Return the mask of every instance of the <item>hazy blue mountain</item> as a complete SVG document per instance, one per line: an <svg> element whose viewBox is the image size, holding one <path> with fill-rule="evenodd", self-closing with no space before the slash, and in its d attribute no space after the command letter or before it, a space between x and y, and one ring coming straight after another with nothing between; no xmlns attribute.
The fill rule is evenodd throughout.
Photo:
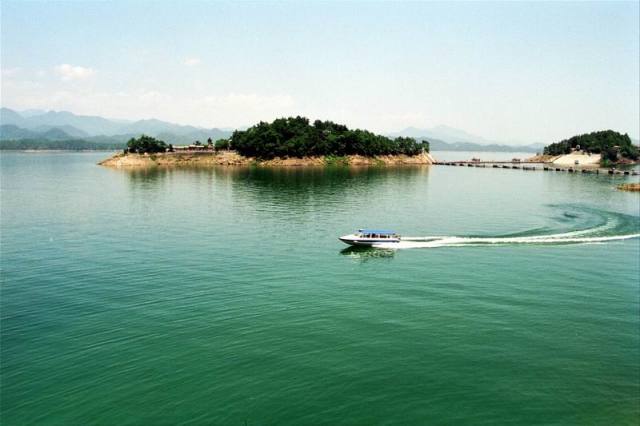
<svg viewBox="0 0 640 426"><path fill-rule="evenodd" d="M41 133L41 138L48 140L65 140L76 139L59 128L53 127L48 130Z"/></svg>
<svg viewBox="0 0 640 426"><path fill-rule="evenodd" d="M394 137L401 136L412 137L417 139L428 140L432 150L465 151L502 152L541 152L545 145L541 143L530 144L526 145L508 145L494 141L489 140L479 136L471 134L463 130L453 128L448 126L441 125L431 128L423 129L412 127L407 128L399 132L389 134Z"/></svg>
<svg viewBox="0 0 640 426"><path fill-rule="evenodd" d="M0 125L12 125L21 126L25 120L25 118L17 112L8 108L1 107L0 110Z"/></svg>
<svg viewBox="0 0 640 426"><path fill-rule="evenodd" d="M418 140L426 140L429 142L431 151L466 151L489 152L542 152L544 145L540 144L532 144L524 146L516 146L497 144L481 144L466 142L456 142L450 143L437 139L426 137L417 137Z"/></svg>
<svg viewBox="0 0 640 426"><path fill-rule="evenodd" d="M525 151L529 151L542 152L543 148L547 145L543 143L533 143L531 144L525 145L521 147L519 146L514 146L517 148L527 148L523 150Z"/></svg>
<svg viewBox="0 0 640 426"><path fill-rule="evenodd" d="M215 141L216 139L229 137L233 131L226 131L216 128L206 129L188 125L179 125L155 119L147 119L134 122L122 127L120 131L124 134L130 134L137 135L144 134L156 137L168 143L177 144L188 144L198 140L202 142L206 141L210 137Z"/></svg>
<svg viewBox="0 0 640 426"><path fill-rule="evenodd" d="M27 119L28 123L32 126L41 125L59 126L70 125L90 135L98 135L103 134L108 135L118 133L120 125L110 120L96 116L88 116L76 115L70 112L64 111L49 111L44 114L32 116Z"/></svg>
<svg viewBox="0 0 640 426"><path fill-rule="evenodd" d="M160 133L167 132L178 134L184 134L198 129L192 126L184 126L170 123L155 119L145 119L126 124L120 127L119 133L146 134L153 136L159 135Z"/></svg>
<svg viewBox="0 0 640 426"><path fill-rule="evenodd" d="M440 125L432 128L423 129L412 127L407 128L399 132L393 133L390 136L404 136L418 138L423 137L435 139L448 142L468 142L482 144L496 143L495 141L491 141L479 136L471 134L465 131L447 126Z"/></svg>
<svg viewBox="0 0 640 426"><path fill-rule="evenodd" d="M33 138L40 137L40 133L25 129L12 124L4 124L0 126L0 139L4 140L19 139L28 139Z"/></svg>
<svg viewBox="0 0 640 426"><path fill-rule="evenodd" d="M55 126L49 126L44 125L31 129L34 131L43 133L58 129L62 131L72 138L85 138L90 136L88 133L69 125Z"/></svg>
<svg viewBox="0 0 640 426"><path fill-rule="evenodd" d="M61 128L54 127L46 128L40 131L26 129L13 125L2 125L0 128L0 139L5 140L41 139L46 140L64 140L77 139L65 131Z"/></svg>
<svg viewBox="0 0 640 426"><path fill-rule="evenodd" d="M47 112L46 110L38 109L30 109L26 110L23 110L18 113L23 117L31 117L33 116L45 114Z"/></svg>
<svg viewBox="0 0 640 426"><path fill-rule="evenodd" d="M173 144L188 144L198 140L204 142L210 137L215 140L221 138L230 136L233 130L207 129L186 125L180 125L155 119L149 119L133 121L106 119L102 117L77 115L66 111L46 111L30 110L26 113L22 113L3 107L0 116L0 125L14 125L24 130L28 130L35 133L21 132L15 129L7 129L5 134L11 134L18 138L22 134L22 138L34 138L43 137L47 139L62 137L61 133L52 130L58 129L67 134L67 138L88 140L96 137L113 142L125 141L132 137L136 137L143 134L159 138ZM4 139L9 139L6 135Z"/></svg>
<svg viewBox="0 0 640 426"><path fill-rule="evenodd" d="M118 133L118 129L121 125L110 120L95 116L84 116L78 115L65 111L49 111L42 114L31 115L26 117L14 111L3 107L0 119L1 124L11 124L28 129L37 129L45 126L52 127L71 126L89 135L111 134Z"/></svg>
<svg viewBox="0 0 640 426"><path fill-rule="evenodd" d="M141 135L126 134L120 135L106 136L102 135L98 136L93 136L86 138L82 139L94 143L114 144L112 143L125 143L132 138L138 137Z"/></svg>
<svg viewBox="0 0 640 426"><path fill-rule="evenodd" d="M54 129L60 130L73 139L98 140L111 143L126 141L130 138L144 134L158 138L175 145L189 144L198 141L205 142L210 136L213 140L229 137L234 129L206 129L193 126L175 124L156 119L148 119L133 121L107 119L102 117L78 115L65 111L47 111L31 110L24 112L19 112L6 108L1 109L0 124L10 124L36 133L22 133L16 129L7 129L3 138L8 139L7 134L25 138L43 137L49 139L62 138L62 134ZM508 147L461 130L446 126L437 126L429 129L422 129L410 127L389 136L407 136L432 141L432 149L467 150L489 151L494 150L505 151L524 150L536 152L543 146Z"/></svg>

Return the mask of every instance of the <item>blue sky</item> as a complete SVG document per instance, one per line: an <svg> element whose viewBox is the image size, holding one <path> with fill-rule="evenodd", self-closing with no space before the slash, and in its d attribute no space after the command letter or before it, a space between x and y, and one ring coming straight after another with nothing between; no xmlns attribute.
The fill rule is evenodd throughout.
<svg viewBox="0 0 640 426"><path fill-rule="evenodd" d="M463 129L489 139L515 143L546 142L594 130L610 128L639 137L640 76L639 2L540 3L308 2L19 2L2 0L2 105L16 109L43 108L129 119L156 118L186 124L225 127L248 125L280 116L297 114L335 121L380 132L392 132L409 126L425 128L443 124Z"/></svg>

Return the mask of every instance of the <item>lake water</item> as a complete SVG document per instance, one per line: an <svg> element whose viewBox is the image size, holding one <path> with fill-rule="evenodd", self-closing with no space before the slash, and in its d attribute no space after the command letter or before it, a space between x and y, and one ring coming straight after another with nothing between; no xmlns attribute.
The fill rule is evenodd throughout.
<svg viewBox="0 0 640 426"><path fill-rule="evenodd" d="M640 196L613 189L632 178L544 172L433 166L380 169L275 169L228 168L131 171L106 169L95 165L106 153L1 153L1 419L3 425L158 424L306 425L311 424L636 424L640 415L640 239L630 237L640 232ZM391 228L405 236L441 236L438 244L415 243L396 250L349 250L336 237L364 226Z"/></svg>

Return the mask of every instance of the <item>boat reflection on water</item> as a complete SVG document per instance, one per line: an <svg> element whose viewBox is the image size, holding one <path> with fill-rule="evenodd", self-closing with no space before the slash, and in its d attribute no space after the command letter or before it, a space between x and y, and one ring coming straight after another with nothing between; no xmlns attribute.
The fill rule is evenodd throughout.
<svg viewBox="0 0 640 426"><path fill-rule="evenodd" d="M344 249L340 250L340 254L362 262L364 262L375 259L392 259L395 254L395 250L389 249L374 248L370 247L358 246L351 246Z"/></svg>

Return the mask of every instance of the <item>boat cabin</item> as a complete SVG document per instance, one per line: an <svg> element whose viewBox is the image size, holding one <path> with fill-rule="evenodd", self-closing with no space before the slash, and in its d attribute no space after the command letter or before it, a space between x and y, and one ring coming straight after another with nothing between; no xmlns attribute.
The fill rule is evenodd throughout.
<svg viewBox="0 0 640 426"><path fill-rule="evenodd" d="M372 229L359 229L357 233L352 234L339 237L340 240L345 243L350 245L365 246L371 246L382 243L400 243L400 236L393 231Z"/></svg>
<svg viewBox="0 0 640 426"><path fill-rule="evenodd" d="M364 229L358 229L358 237L363 238L387 239L397 239L400 237L393 231L386 230Z"/></svg>

